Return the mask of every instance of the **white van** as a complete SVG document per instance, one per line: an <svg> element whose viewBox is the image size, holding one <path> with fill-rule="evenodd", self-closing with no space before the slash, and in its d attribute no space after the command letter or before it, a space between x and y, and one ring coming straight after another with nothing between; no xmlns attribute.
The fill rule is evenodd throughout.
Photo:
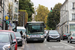
<svg viewBox="0 0 75 50"><path fill-rule="evenodd" d="M26 36L26 32L25 34L26 30L25 28L21 26L17 26L17 32L18 32L22 31L24 36L25 36ZM26 37L24 37L24 38L25 38Z"/></svg>

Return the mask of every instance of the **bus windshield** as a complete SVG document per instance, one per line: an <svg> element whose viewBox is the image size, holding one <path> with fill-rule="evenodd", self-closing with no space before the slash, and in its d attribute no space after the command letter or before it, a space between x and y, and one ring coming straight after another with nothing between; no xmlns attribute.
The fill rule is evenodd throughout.
<svg viewBox="0 0 75 50"><path fill-rule="evenodd" d="M28 33L43 33L44 27L41 25L29 25L28 28Z"/></svg>

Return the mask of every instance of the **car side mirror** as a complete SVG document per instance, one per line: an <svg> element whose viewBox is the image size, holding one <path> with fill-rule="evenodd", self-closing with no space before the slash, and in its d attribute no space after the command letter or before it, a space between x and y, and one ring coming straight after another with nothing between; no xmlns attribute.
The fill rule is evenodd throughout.
<svg viewBox="0 0 75 50"><path fill-rule="evenodd" d="M12 44L15 44L16 42L17 41L12 41Z"/></svg>

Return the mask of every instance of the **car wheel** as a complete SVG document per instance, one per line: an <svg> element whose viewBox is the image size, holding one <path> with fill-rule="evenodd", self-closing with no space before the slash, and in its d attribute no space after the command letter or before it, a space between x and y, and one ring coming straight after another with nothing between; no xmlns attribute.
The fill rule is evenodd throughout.
<svg viewBox="0 0 75 50"><path fill-rule="evenodd" d="M29 41L25 41L28 43L29 43Z"/></svg>
<svg viewBox="0 0 75 50"><path fill-rule="evenodd" d="M58 40L59 42L61 41L59 40Z"/></svg>
<svg viewBox="0 0 75 50"><path fill-rule="evenodd" d="M64 38L63 39L64 41Z"/></svg>
<svg viewBox="0 0 75 50"><path fill-rule="evenodd" d="M47 37L47 42L49 42L49 39Z"/></svg>
<svg viewBox="0 0 75 50"><path fill-rule="evenodd" d="M72 43L72 41L69 42Z"/></svg>
<svg viewBox="0 0 75 50"><path fill-rule="evenodd" d="M68 43L70 42L68 41L67 41Z"/></svg>

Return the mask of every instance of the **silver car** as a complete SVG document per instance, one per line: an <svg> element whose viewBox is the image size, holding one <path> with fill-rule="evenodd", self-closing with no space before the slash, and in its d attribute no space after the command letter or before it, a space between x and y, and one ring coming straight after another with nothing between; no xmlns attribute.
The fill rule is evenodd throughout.
<svg viewBox="0 0 75 50"><path fill-rule="evenodd" d="M0 32L0 50L14 50L15 48L15 43L17 42L13 41L12 35L9 33L4 32Z"/></svg>
<svg viewBox="0 0 75 50"><path fill-rule="evenodd" d="M70 43L75 42L75 33L72 33L68 38L68 42L67 40L68 44L70 41Z"/></svg>

